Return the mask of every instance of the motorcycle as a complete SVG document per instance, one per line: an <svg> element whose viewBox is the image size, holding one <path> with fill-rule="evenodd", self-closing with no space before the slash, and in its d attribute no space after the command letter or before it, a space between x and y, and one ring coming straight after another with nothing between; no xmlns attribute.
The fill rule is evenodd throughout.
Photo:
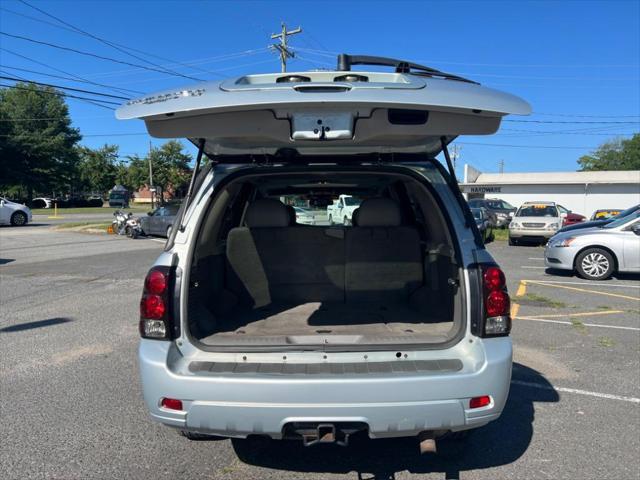
<svg viewBox="0 0 640 480"><path fill-rule="evenodd" d="M126 213L121 210L117 210L113 213L114 219L112 222L112 228L114 233L122 236L125 232L126 224L128 217Z"/></svg>
<svg viewBox="0 0 640 480"><path fill-rule="evenodd" d="M114 233L120 235L126 235L131 238L135 239L142 234L142 230L139 219L130 212L128 214L121 210L116 210L114 213L114 219L112 222L112 228Z"/></svg>
<svg viewBox="0 0 640 480"><path fill-rule="evenodd" d="M125 224L125 233L129 238L135 239L142 234L142 230L139 218L135 217L131 212L129 212Z"/></svg>

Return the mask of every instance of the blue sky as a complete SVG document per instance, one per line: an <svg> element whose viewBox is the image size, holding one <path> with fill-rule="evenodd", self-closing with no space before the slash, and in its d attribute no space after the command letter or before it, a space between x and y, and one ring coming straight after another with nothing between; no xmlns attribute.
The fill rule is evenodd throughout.
<svg viewBox="0 0 640 480"><path fill-rule="evenodd" d="M303 26L303 33L290 39L299 56L289 64L289 71L335 66L335 52L378 55L407 59L477 80L481 83L522 96L533 105L534 115L524 119L538 122L504 122L498 135L460 138L460 164L467 162L486 172L497 172L498 162L504 159L505 171L571 171L577 168L576 159L610 137L640 131L640 1L529 2L525 1L477 2L324 2L101 1L27 1L33 5L98 37L146 52L138 55L164 66L176 62L189 64L198 69L172 64L169 68L187 75L208 79L279 70L278 58L266 48L282 19L291 27ZM0 35L0 74L18 76L38 81L114 93L106 88L59 79L14 69L19 68L61 75L43 64L109 86L149 92L193 83L183 78L86 57ZM142 62L69 28L16 0L0 0L0 30L138 64ZM68 100L73 121L85 137L82 143L94 147L107 143L119 144L122 155L146 152L150 142L140 121L116 121L111 111L77 100ZM39 65L14 53L37 60Z"/></svg>

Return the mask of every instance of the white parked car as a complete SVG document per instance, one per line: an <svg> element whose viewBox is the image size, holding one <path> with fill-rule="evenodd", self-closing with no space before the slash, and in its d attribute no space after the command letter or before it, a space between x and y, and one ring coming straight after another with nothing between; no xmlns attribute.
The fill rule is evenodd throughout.
<svg viewBox="0 0 640 480"><path fill-rule="evenodd" d="M4 225L23 226L32 221L32 213L30 209L24 205L13 202L5 198L0 197L0 225Z"/></svg>
<svg viewBox="0 0 640 480"><path fill-rule="evenodd" d="M359 207L361 200L350 195L343 194L331 205L327 206L327 215L330 226L337 223L345 225L350 225L352 222L352 217L355 210Z"/></svg>
<svg viewBox="0 0 640 480"><path fill-rule="evenodd" d="M640 211L630 216L624 217L602 226L584 229L562 232L551 238L545 250L545 263L548 268L576 271L581 277L591 280L604 280L608 278L615 272L640 272Z"/></svg>
<svg viewBox="0 0 640 480"><path fill-rule="evenodd" d="M33 208L43 208L48 209L53 207L53 199L46 197L38 197L33 199L31 204Z"/></svg>
<svg viewBox="0 0 640 480"><path fill-rule="evenodd" d="M532 110L524 100L452 75L401 60L341 55L337 70L250 75L162 92L129 101L116 111L119 119L143 119L150 134L161 138L188 137L199 147L193 179L165 248L146 278L140 306L140 343L138 357L144 399L153 419L182 430L190 438L213 435L242 438L254 435L299 439L307 445L331 442L345 445L352 433L360 431L372 438L417 436L421 451L434 451L437 436L467 431L498 419L506 403L511 379L512 357L510 303L504 275L485 248L472 215L459 189L448 146L458 135L494 134L507 113L526 115ZM307 198L312 206L339 194L343 209L363 197L356 214L343 214L335 220L348 226L297 225L281 197L292 194ZM394 67L392 72L350 70L357 64ZM214 158L198 173L204 153Z"/></svg>
<svg viewBox="0 0 640 480"><path fill-rule="evenodd" d="M509 245L516 245L521 241L544 243L556 233L562 226L564 215L560 211L554 202L525 202L518 209L509 225Z"/></svg>

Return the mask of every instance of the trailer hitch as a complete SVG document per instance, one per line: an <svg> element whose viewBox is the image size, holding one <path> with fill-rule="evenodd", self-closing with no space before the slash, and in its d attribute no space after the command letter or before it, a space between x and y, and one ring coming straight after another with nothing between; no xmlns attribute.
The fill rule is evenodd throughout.
<svg viewBox="0 0 640 480"><path fill-rule="evenodd" d="M349 442L349 437L355 433L368 430L368 426L364 423L356 422L321 423L309 422L296 422L285 425L283 432L284 438L302 439L303 446L310 446L320 444L336 444L342 446L347 446Z"/></svg>

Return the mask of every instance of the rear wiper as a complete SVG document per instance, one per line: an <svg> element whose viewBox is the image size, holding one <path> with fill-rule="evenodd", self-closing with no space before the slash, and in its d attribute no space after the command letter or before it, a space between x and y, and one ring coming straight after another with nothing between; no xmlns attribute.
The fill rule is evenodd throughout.
<svg viewBox="0 0 640 480"><path fill-rule="evenodd" d="M338 57L337 71L351 71L351 65L387 66L394 67L396 73L402 73L435 78L440 78L465 82L475 84L479 83L459 76L440 71L436 69L411 62L392 58L363 55L356 55L340 54Z"/></svg>

